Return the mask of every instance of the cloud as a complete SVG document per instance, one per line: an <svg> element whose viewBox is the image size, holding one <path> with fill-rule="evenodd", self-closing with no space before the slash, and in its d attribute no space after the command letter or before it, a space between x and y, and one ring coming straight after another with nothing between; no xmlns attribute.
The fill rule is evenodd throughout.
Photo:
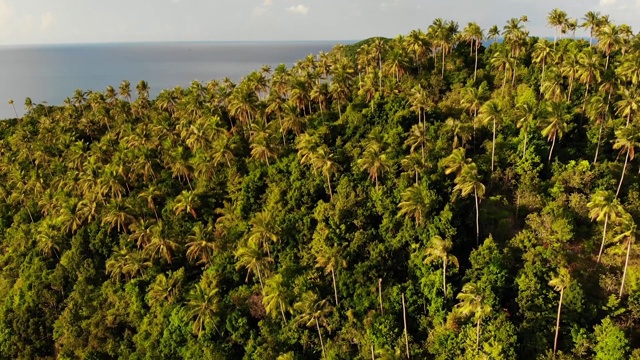
<svg viewBox="0 0 640 360"><path fill-rule="evenodd" d="M0 0L0 26L5 26L14 16L14 11L12 7L7 4L5 0Z"/></svg>
<svg viewBox="0 0 640 360"><path fill-rule="evenodd" d="M264 0L263 5L263 6L267 7L265 6L271 6L273 4L273 0Z"/></svg>
<svg viewBox="0 0 640 360"><path fill-rule="evenodd" d="M292 6L286 9L288 11L295 14L305 15L308 14L309 10L309 8L308 7L301 4L300 4L296 6Z"/></svg>
<svg viewBox="0 0 640 360"><path fill-rule="evenodd" d="M51 26L55 23L55 15L51 12L50 11L45 13L40 16L40 27L42 31L50 30Z"/></svg>
<svg viewBox="0 0 640 360"><path fill-rule="evenodd" d="M617 0L600 0L600 5L603 6L608 6L616 4Z"/></svg>

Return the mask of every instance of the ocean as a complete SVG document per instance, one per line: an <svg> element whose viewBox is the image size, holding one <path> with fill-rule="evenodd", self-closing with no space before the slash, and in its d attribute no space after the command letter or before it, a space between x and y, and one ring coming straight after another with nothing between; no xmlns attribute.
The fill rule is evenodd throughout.
<svg viewBox="0 0 640 360"><path fill-rule="evenodd" d="M117 89L122 80L130 80L133 91L139 79L149 82L151 96L155 97L161 90L178 86L187 87L194 79L205 83L213 79L229 78L236 82L253 70L258 70L264 65L276 66L282 63L289 67L307 55L329 50L338 43L348 44L353 42L336 42L211 42L103 44L28 46L10 46L0 47L0 119L15 117L13 110L8 101L13 98L19 117L24 113L24 100L29 96L35 104L45 102L51 105L59 105L67 97L71 97L76 89L102 91L109 85Z"/></svg>

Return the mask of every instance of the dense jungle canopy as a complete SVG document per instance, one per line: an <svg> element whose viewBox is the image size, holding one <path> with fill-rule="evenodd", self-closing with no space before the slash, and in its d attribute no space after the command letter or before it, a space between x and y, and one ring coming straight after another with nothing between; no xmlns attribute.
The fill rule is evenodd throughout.
<svg viewBox="0 0 640 360"><path fill-rule="evenodd" d="M145 80L133 87L128 81L100 92L78 90L59 107L25 101L25 111L0 124L0 359L400 359L640 359L640 268L637 223L640 219L640 185L635 150L640 149L640 35L596 12L576 21L557 8L549 13L548 22L558 35L552 40L528 36L526 15L484 30L474 22L462 28L456 22L437 19L426 29L392 39L377 38L306 57L292 66L264 67L235 82L227 79L164 90L153 100ZM577 26L585 27L592 38L574 39Z"/></svg>

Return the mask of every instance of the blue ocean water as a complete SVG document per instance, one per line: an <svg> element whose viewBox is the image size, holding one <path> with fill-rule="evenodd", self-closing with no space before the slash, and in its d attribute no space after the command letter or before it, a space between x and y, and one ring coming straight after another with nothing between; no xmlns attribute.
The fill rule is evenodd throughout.
<svg viewBox="0 0 640 360"><path fill-rule="evenodd" d="M337 42L222 42L166 43L106 44L82 45L18 46L0 47L0 118L16 117L8 101L13 98L19 116L24 113L22 104L27 96L35 103L46 102L51 105L58 105L67 97L71 97L76 89L103 91L109 84L117 89L122 80L130 80L133 89L139 80L145 80L150 84L152 98L162 90L180 85L187 86L195 79L203 82L228 77L235 81L266 64L274 67L282 63L288 66L310 54L316 54L321 51L329 51Z"/></svg>

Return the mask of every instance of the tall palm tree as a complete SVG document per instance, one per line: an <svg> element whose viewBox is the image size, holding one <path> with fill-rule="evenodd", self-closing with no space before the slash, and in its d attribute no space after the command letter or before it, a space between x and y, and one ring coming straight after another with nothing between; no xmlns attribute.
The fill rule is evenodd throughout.
<svg viewBox="0 0 640 360"><path fill-rule="evenodd" d="M339 171L340 167L335 160L333 155L326 146L320 146L315 153L312 161L312 165L315 172L321 172L326 179L328 186L331 200L333 198L333 193L331 183L331 177Z"/></svg>
<svg viewBox="0 0 640 360"><path fill-rule="evenodd" d="M201 223L197 223L192 230L193 234L188 236L189 243L186 244L187 249L186 256L189 261L197 260L196 265L208 265L210 262L216 249L216 245L214 241L212 241L212 235L210 230L207 226L206 229Z"/></svg>
<svg viewBox="0 0 640 360"><path fill-rule="evenodd" d="M494 44L500 36L501 34L499 27L496 25L494 25L490 27L487 34L487 38L493 40Z"/></svg>
<svg viewBox="0 0 640 360"><path fill-rule="evenodd" d="M162 257L168 264L172 264L173 256L180 246L170 238L162 221L159 221L151 227L151 237L149 242L143 251L148 254L152 261L158 256Z"/></svg>
<svg viewBox="0 0 640 360"><path fill-rule="evenodd" d="M466 197L472 193L473 193L475 198L476 220L476 237L477 245L479 245L479 235L480 231L479 226L479 198L483 198L485 191L485 187L481 182L477 167L475 163L471 163L464 166L463 167L460 173L455 180L456 185L454 188L454 194L460 193L461 197Z"/></svg>
<svg viewBox="0 0 640 360"><path fill-rule="evenodd" d="M374 181L377 190L378 188L380 176L384 175L384 172L391 170L391 163L386 154L382 149L382 144L381 144L374 141L369 143L362 155L357 161L358 166L364 171L367 171L370 179Z"/></svg>
<svg viewBox="0 0 640 360"><path fill-rule="evenodd" d="M459 175L463 168L467 165L471 163L471 159L466 158L466 150L463 148L454 149L452 153L441 161L441 166L444 167L444 173L447 175L454 173L457 175Z"/></svg>
<svg viewBox="0 0 640 360"><path fill-rule="evenodd" d="M265 256L259 243L251 241L239 245L235 253L235 256L237 260L236 269L245 268L247 269L247 276L244 282L246 282L251 274L252 273L258 276L259 282L262 290L264 293L264 287L262 277L269 263L273 261L270 257Z"/></svg>
<svg viewBox="0 0 640 360"><path fill-rule="evenodd" d="M422 225L427 214L431 208L435 196L434 192L426 188L427 187L415 184L404 191L401 196L403 201L398 204L399 209L398 216L406 215L406 216L415 218L416 226Z"/></svg>
<svg viewBox="0 0 640 360"><path fill-rule="evenodd" d="M561 139L568 130L569 126L568 122L570 121L571 115L566 112L565 108L566 104L562 102L549 102L546 107L547 113L546 117L545 117L542 131L542 135L547 137L548 141L552 143L549 154L548 161L550 162L557 139Z"/></svg>
<svg viewBox="0 0 640 360"><path fill-rule="evenodd" d="M481 121L485 124L492 124L492 134L493 132L492 142L491 171L494 172L495 147L496 139L496 131L498 124L502 122L502 115L503 113L501 104L495 99L487 101L480 109L479 116Z"/></svg>
<svg viewBox="0 0 640 360"><path fill-rule="evenodd" d="M476 284L472 283L467 283L462 287L462 292L457 295L459 302L455 307L462 315L467 316L473 315L476 325L476 352L479 348L481 327L482 320L490 314L492 310L490 306L478 288Z"/></svg>
<svg viewBox="0 0 640 360"><path fill-rule="evenodd" d="M299 312L295 322L303 325L306 327L316 327L320 341L323 357L325 360L326 358L324 344L320 327L321 323L324 328L329 328L327 317L332 311L332 309L326 300L319 300L316 294L310 291L308 291L302 294L301 300L294 305L294 309Z"/></svg>
<svg viewBox="0 0 640 360"><path fill-rule="evenodd" d="M273 213L269 211L263 211L256 214L250 221L251 229L247 236L247 241L258 244L264 249L265 249L269 257L271 257L270 251L269 242L277 242L279 239L277 234L279 230L273 219Z"/></svg>
<svg viewBox="0 0 640 360"><path fill-rule="evenodd" d="M591 47L594 34L601 22L600 17L601 17L600 12L588 11L583 18L583 22L581 25L582 28L589 29L589 43Z"/></svg>
<svg viewBox="0 0 640 360"><path fill-rule="evenodd" d="M475 51L474 79L474 83L477 78L478 50L484 37L484 33L482 29L478 24L474 22L470 22L463 30L462 35L470 44L470 52Z"/></svg>
<svg viewBox="0 0 640 360"><path fill-rule="evenodd" d="M198 197L194 191L190 191L184 190L175 199L173 209L176 215L176 216L183 212L189 213L195 218L197 218L197 214L195 208L199 206L199 202Z"/></svg>
<svg viewBox="0 0 640 360"><path fill-rule="evenodd" d="M501 89L501 95L504 96L504 91L509 72L513 72L515 68L515 64L514 60L509 52L507 48L501 48L492 55L490 62L491 66L496 70L500 72L504 72L503 82Z"/></svg>
<svg viewBox="0 0 640 360"><path fill-rule="evenodd" d="M618 201L612 192L604 190L597 190L592 196L590 202L587 204L590 210L589 217L590 215L592 221L603 222L603 232L601 245L599 253L598 252L597 263L599 264L604 248L606 239L607 229L609 221L616 221L621 214L622 208Z"/></svg>
<svg viewBox="0 0 640 360"><path fill-rule="evenodd" d="M410 153L414 153L419 146L422 161L426 160L425 159L425 149L428 145L428 140L426 130L424 126L419 124L414 124L409 131L407 138L405 141L404 145L410 147Z"/></svg>
<svg viewBox="0 0 640 360"><path fill-rule="evenodd" d="M127 80L123 80L120 85L119 88L119 93L122 98L130 102L131 100L131 85L129 81Z"/></svg>
<svg viewBox="0 0 640 360"><path fill-rule="evenodd" d="M16 118L17 119L18 119L18 115L14 104L14 100L12 99L11 98L8 102L10 106L11 105L14 111Z"/></svg>
<svg viewBox="0 0 640 360"><path fill-rule="evenodd" d="M616 138L613 147L614 150L620 150L620 154L625 153L625 160L619 184L616 193L616 197L618 196L621 189L629 160L633 160L635 156L635 148L640 146L640 132L637 124L631 124L631 126L620 128L615 131Z"/></svg>
<svg viewBox="0 0 640 360"><path fill-rule="evenodd" d="M540 38L534 46L532 57L532 62L535 63L541 64L542 66L541 82L544 82L544 78L546 66L548 62L552 57L554 53L554 48L550 46L549 42L545 39Z"/></svg>
<svg viewBox="0 0 640 360"><path fill-rule="evenodd" d="M555 29L554 38L554 48L557 41L558 34L561 30L565 24L567 20L567 13L559 9L555 8L548 14L547 18L547 22L548 26Z"/></svg>
<svg viewBox="0 0 640 360"><path fill-rule="evenodd" d="M631 249L631 245L635 242L636 236L638 233L637 225L635 223L633 219L629 214L625 212L622 217L622 220L618 229L619 233L614 239L617 243L617 241L627 240L627 248L624 269L619 294L619 298L622 298L626 277Z"/></svg>
<svg viewBox="0 0 640 360"><path fill-rule="evenodd" d="M586 86L583 102L583 113L584 113L589 92L590 84L601 82L601 57L589 48L581 52L578 56L578 67L576 76L578 81Z"/></svg>
<svg viewBox="0 0 640 360"><path fill-rule="evenodd" d="M553 354L555 358L557 350L557 345L559 333L560 326L561 312L564 293L564 290L570 285L571 279L569 271L565 268L560 268L558 274L553 277L549 282L549 285L553 287L556 291L560 292L560 297L558 305L557 319L556 326L554 341L554 345Z"/></svg>
<svg viewBox="0 0 640 360"><path fill-rule="evenodd" d="M289 304L289 299L290 295L284 284L284 277L280 274L275 274L275 275L266 280L264 290L262 302L267 313L274 318L280 313L285 323L286 323L286 319L285 312L291 310L291 306Z"/></svg>
<svg viewBox="0 0 640 360"><path fill-rule="evenodd" d="M618 91L618 95L620 96L620 100L615 103L614 105L616 109L616 114L626 118L626 126L628 127L630 123L631 118L633 114L637 113L640 106L640 98L638 93L635 88L630 89L625 87Z"/></svg>
<svg viewBox="0 0 640 360"><path fill-rule="evenodd" d="M195 288L190 292L186 306L186 313L188 318L193 319L193 333L199 336L202 332L207 324L211 324L215 327L213 323L214 320L219 311L219 300L218 289L215 283L211 285L207 283L206 285L196 284Z"/></svg>
<svg viewBox="0 0 640 360"><path fill-rule="evenodd" d="M525 159L526 157L528 134L531 127L534 126L534 120L537 114L536 110L535 105L529 102L523 102L516 105L517 121L516 126L524 131L523 157L521 158Z"/></svg>
<svg viewBox="0 0 640 360"><path fill-rule="evenodd" d="M597 34L598 41L597 45L599 49L605 53L606 59L605 70L607 70L609 65L611 53L616 50L620 47L622 41L620 37L619 29L620 28L612 24L606 24L598 29Z"/></svg>
<svg viewBox="0 0 640 360"><path fill-rule="evenodd" d="M332 278L332 282L334 291L334 295L336 307L339 305L337 287L336 281L335 274L336 269L345 265L344 260L340 257L341 249L336 246L331 247L331 248L323 244L320 249L316 255L316 267L324 269L325 275L331 274Z"/></svg>
<svg viewBox="0 0 640 360"><path fill-rule="evenodd" d="M442 261L443 267L443 293L446 299L447 294L446 277L447 268L449 263L459 267L458 259L453 255L449 253L452 247L452 243L450 239L444 240L438 235L432 237L425 251L426 258L423 263L428 264L437 261Z"/></svg>
<svg viewBox="0 0 640 360"><path fill-rule="evenodd" d="M599 129L596 149L593 163L595 164L598 159L599 150L601 143L602 135L605 122L607 118L608 102L605 94L599 93L594 95L589 99L587 109L586 107L586 112L589 118L597 124L599 124Z"/></svg>

